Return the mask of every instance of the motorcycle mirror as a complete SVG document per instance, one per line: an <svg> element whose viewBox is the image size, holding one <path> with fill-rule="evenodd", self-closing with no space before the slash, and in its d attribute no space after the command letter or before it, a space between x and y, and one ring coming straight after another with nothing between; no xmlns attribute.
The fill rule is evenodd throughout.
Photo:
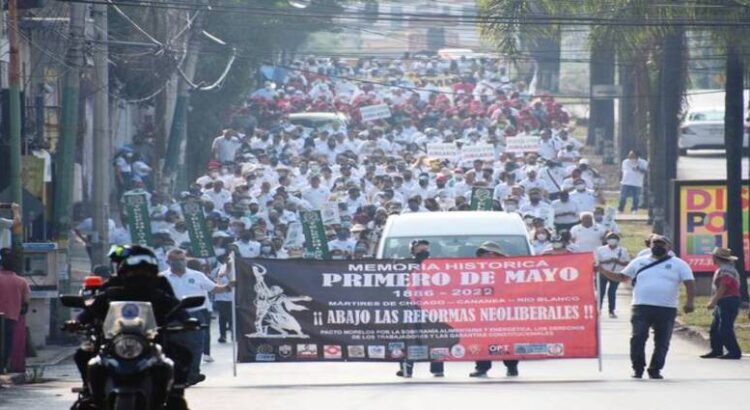
<svg viewBox="0 0 750 410"><path fill-rule="evenodd" d="M189 296L182 299L179 304L179 308L193 308L200 307L204 304L205 300L205 296Z"/></svg>
<svg viewBox="0 0 750 410"><path fill-rule="evenodd" d="M85 308L85 302L83 297L76 295L60 295L59 298L60 301L63 306L71 308Z"/></svg>

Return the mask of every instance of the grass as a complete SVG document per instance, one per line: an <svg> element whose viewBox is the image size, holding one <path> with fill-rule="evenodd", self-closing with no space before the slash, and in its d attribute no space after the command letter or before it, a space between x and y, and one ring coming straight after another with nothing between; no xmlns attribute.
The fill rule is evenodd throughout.
<svg viewBox="0 0 750 410"><path fill-rule="evenodd" d="M642 221L619 221L617 222L621 232L621 240L622 246L626 248L632 257L644 248L644 241L652 232L651 226Z"/></svg>

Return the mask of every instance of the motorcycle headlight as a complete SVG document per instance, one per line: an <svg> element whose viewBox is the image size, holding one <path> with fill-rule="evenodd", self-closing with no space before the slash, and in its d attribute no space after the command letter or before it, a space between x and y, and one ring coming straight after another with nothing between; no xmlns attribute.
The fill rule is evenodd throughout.
<svg viewBox="0 0 750 410"><path fill-rule="evenodd" d="M145 342L140 338L133 336L118 336L113 342L113 349L115 354L119 357L125 359L133 359L141 355L144 351L146 347Z"/></svg>

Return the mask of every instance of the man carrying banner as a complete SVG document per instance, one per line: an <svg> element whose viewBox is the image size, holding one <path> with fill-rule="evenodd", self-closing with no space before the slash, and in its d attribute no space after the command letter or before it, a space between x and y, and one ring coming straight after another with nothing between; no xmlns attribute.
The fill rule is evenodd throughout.
<svg viewBox="0 0 750 410"><path fill-rule="evenodd" d="M507 256L501 247L495 242L488 241L483 243L482 243L475 253L478 258L503 258ZM487 377L487 373L492 368L492 361L477 361L475 364L475 371L469 374L469 377L477 377L475 378ZM515 377L519 376L518 367L519 360L504 360L503 362L507 369L506 374L509 377Z"/></svg>
<svg viewBox="0 0 750 410"><path fill-rule="evenodd" d="M410 248L411 253L417 263L423 263L429 256L430 241L422 239L412 241ZM401 369L396 374L398 377L411 378L413 373L414 361L404 360L401 364ZM441 361L432 361L430 364L430 373L432 373L434 377L444 377L444 363Z"/></svg>
<svg viewBox="0 0 750 410"><path fill-rule="evenodd" d="M686 289L687 299L683 309L687 314L694 311L695 282L692 270L685 261L669 254L672 244L668 237L655 234L651 240L651 254L634 259L619 274L599 265L598 271L611 280L621 282L632 281L633 285L632 318L631 316L632 333L630 344L630 353L634 378L642 379L646 363L645 346L651 328L653 328L655 348L648 369L649 379L662 379L661 370L664 366L671 338L679 300L679 285L683 282Z"/></svg>

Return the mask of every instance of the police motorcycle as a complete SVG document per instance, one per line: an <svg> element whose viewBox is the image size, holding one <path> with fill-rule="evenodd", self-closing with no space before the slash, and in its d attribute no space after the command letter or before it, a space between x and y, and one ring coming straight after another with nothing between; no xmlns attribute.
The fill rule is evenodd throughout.
<svg viewBox="0 0 750 410"><path fill-rule="evenodd" d="M109 309L103 323L86 325L73 330L69 325L66 330L84 335L86 339L81 346L85 349L93 349L97 354L87 363L87 385L82 389L87 389L91 399L88 405L89 409L116 410L153 410L165 408L170 392L174 389L183 389L188 386L174 383L175 362L164 354L162 347L165 343L159 336L166 337L167 334L200 329L200 324L193 322L159 328L150 302L121 301L109 303ZM184 298L173 311L202 306L204 299L203 295ZM60 296L63 306L74 308L86 308L85 299L80 296Z"/></svg>

